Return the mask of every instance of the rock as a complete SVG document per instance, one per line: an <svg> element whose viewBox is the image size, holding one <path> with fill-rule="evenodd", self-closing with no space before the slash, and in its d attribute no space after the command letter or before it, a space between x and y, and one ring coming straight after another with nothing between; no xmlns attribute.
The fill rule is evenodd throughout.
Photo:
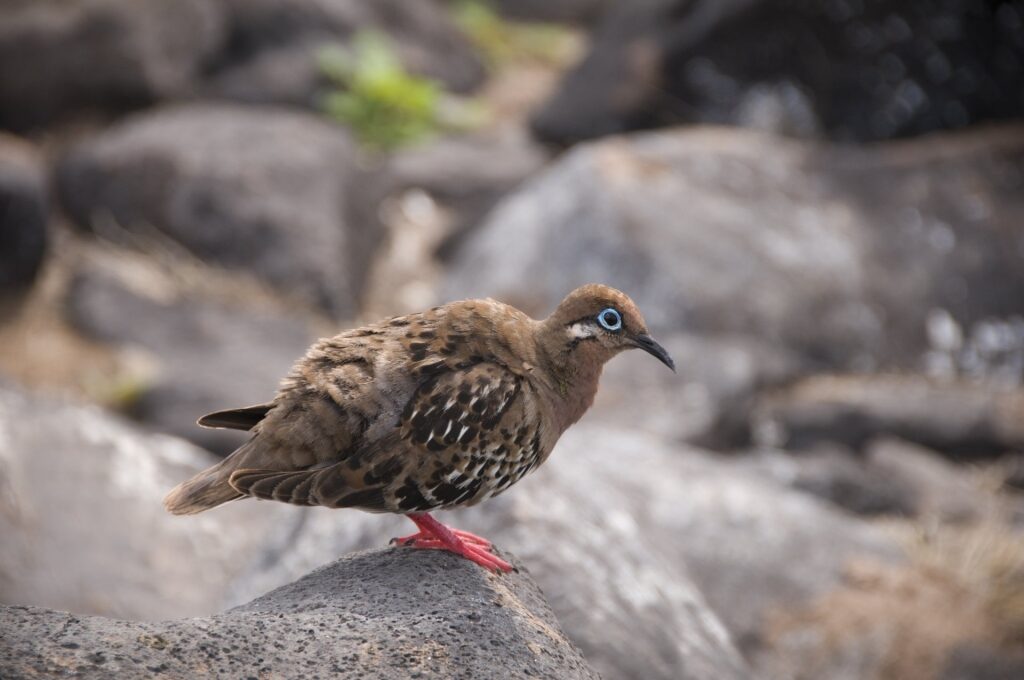
<svg viewBox="0 0 1024 680"><path fill-rule="evenodd" d="M21 393L9 387L0 387L0 535L4 535L4 550L0 551L0 602L119 617L158 619L216 612L220 595L264 542L272 524L288 514L286 508L269 504L229 505L218 514L185 520L165 513L159 500L170 487L214 462L209 454L180 440L144 432L97 409ZM0 677L24 677L26 665L11 673L11 657L0 660ZM4 617L4 651L14 642L12 620ZM103 645L94 651L110 651Z"/></svg>
<svg viewBox="0 0 1024 680"><path fill-rule="evenodd" d="M931 523L937 522L961 524L982 518L996 506L993 496L985 490L983 480L968 469L944 459L938 452L895 438L883 437L866 442L863 453L829 442L818 442L809 449L796 452L773 450L756 450L745 459L744 466L759 471L780 483L813 494L851 512L862 515L893 515L911 517Z"/></svg>
<svg viewBox="0 0 1024 680"><path fill-rule="evenodd" d="M61 201L80 226L110 232L110 224L143 238L152 238L154 231L181 244L204 261L253 274L287 294L343 317L354 314L380 231L369 207L359 201L366 173L358 167L353 142L342 129L313 116L267 108L250 108L222 105L194 104L163 108L123 121L71 150L60 163L57 183Z"/></svg>
<svg viewBox="0 0 1024 680"><path fill-rule="evenodd" d="M953 650L938 680L1013 680L1024 676L1024 655L1018 650L1001 650L990 645L974 644L965 644Z"/></svg>
<svg viewBox="0 0 1024 680"><path fill-rule="evenodd" d="M806 447L816 442L827 441L839 442L854 448L861 448L873 437L894 436L928 447L957 458L974 459L1014 450L1024 445L1024 393L1019 389L999 389L988 385L962 381L936 381L913 375L848 375L844 376L818 376L804 380L789 388L764 395L754 410L755 430L764 433L768 443L794 448Z"/></svg>
<svg viewBox="0 0 1024 680"><path fill-rule="evenodd" d="M212 411L264 402L273 397L280 382L315 337L304 319L268 310L232 308L222 304L185 298L162 301L132 291L110 276L86 269L73 278L65 308L71 325L91 338L127 348L142 348L156 363L156 374L138 387L138 396L124 408L130 415L157 429L181 437L224 456L245 441L246 435L235 431L203 429L195 425L197 418Z"/></svg>
<svg viewBox="0 0 1024 680"><path fill-rule="evenodd" d="M0 320L14 312L33 283L42 264L47 244L47 202L44 176L41 161L33 148L28 144L12 136L0 134Z"/></svg>
<svg viewBox="0 0 1024 680"><path fill-rule="evenodd" d="M866 447L866 464L875 474L909 490L908 497L913 500L913 514L929 520L935 519L947 523L960 523L982 518L992 503L988 494L983 493L978 480L971 477L970 471L945 459L937 452L902 440L885 437L869 441Z"/></svg>
<svg viewBox="0 0 1024 680"><path fill-rule="evenodd" d="M32 607L0 607L0 625L5 631L5 644L0 651L0 676L15 677L69 673L82 678L196 677L210 674L222 677L260 676L287 679L319 677L391 679L404 678L543 678L565 680L598 677L563 633L541 593L525 572L497 577L451 554L429 551L413 553L389 550L348 556L236 609L208 618L148 623L82 616Z"/></svg>
<svg viewBox="0 0 1024 680"><path fill-rule="evenodd" d="M439 254L442 260L446 259L463 239L476 227L496 203L542 167L549 157L540 147L518 135L497 133L449 137L396 152L387 165L388 185L387 193L394 194L412 189L424 191L452 216L448 236L441 245Z"/></svg>
<svg viewBox="0 0 1024 680"><path fill-rule="evenodd" d="M759 649L769 611L797 606L836 586L848 561L856 559L889 559L900 553L881 531L796 491L789 490L756 471L696 450L667 445L663 440L629 430L581 424L566 433L549 462L505 495L442 519L495 540L500 546L518 552L547 595L560 621L595 669L607 678L729 678L750 676L729 638L741 641L749 654ZM380 544L387 537L408 533L407 521L347 513L342 522L335 511L314 509L301 520L281 529L273 546L233 588L233 602L244 602L254 594L288 581L333 554Z"/></svg>
<svg viewBox="0 0 1024 680"><path fill-rule="evenodd" d="M868 516L883 515L912 516L918 512L918 487L901 475L889 475L885 469L877 469L852 451L840 447L822 445L795 455L773 450L757 452L750 461L751 466L764 472L780 482L828 501L854 514Z"/></svg>
<svg viewBox="0 0 1024 680"><path fill-rule="evenodd" d="M593 407L594 418L612 423L627 423L634 428L672 440L687 441L699 446L722 450L742 448L751 442L750 415L757 392L776 386L785 385L811 370L814 366L785 349L749 336L734 334L707 334L675 333L667 336L658 331L658 340L676 361L677 373L669 372L645 355L631 354L606 366Z"/></svg>
<svg viewBox="0 0 1024 680"><path fill-rule="evenodd" d="M535 114L532 125L539 139L563 145L589 138L643 128L690 123L723 123L768 128L802 136L821 135L840 141L873 141L961 127L988 121L1020 118L1024 112L1024 1L981 4L967 0L941 0L852 3L803 0L782 6L769 0L650 0L643 2L615 3L596 29L588 56L566 76L549 101Z"/></svg>
<svg viewBox="0 0 1024 680"><path fill-rule="evenodd" d="M4 19L0 27L0 127L22 130L39 128L79 110L119 111L152 103L161 99L186 95L193 89L197 76L220 48L225 38L223 15L214 0L82 0L70 3L59 0L2 0L0 9Z"/></svg>
<svg viewBox="0 0 1024 680"><path fill-rule="evenodd" d="M486 75L483 63L466 37L457 29L440 3L432 1L410 3L396 0L215 0L227 14L230 31L229 47L212 70L207 87L208 93L253 103L283 103L314 107L320 92L327 84L318 67L316 54L324 47L348 44L357 31L372 31L387 35L405 65L412 73L436 79L448 89L458 92L468 92L480 84Z"/></svg>
<svg viewBox="0 0 1024 680"><path fill-rule="evenodd" d="M1024 313L1024 270L1018 265L1024 237L1017 215L1024 209L1024 127L1015 127L862 149L794 142L753 132L710 128L646 134L613 139L575 149L503 201L457 253L443 290L444 299L491 295L544 315L576 285L597 280L625 290L636 300L657 335L676 328L695 334L752 335L817 365L864 369L880 366L919 368L929 347L928 313L943 309L963 327Z"/></svg>

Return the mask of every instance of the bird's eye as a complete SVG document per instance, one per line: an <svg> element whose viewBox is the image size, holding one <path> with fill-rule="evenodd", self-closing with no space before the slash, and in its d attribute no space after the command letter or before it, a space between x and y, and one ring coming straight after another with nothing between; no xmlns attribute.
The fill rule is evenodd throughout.
<svg viewBox="0 0 1024 680"><path fill-rule="evenodd" d="M612 331L619 331L622 327L622 321L620 313L615 308L607 308L598 314L597 319L600 325L607 330Z"/></svg>

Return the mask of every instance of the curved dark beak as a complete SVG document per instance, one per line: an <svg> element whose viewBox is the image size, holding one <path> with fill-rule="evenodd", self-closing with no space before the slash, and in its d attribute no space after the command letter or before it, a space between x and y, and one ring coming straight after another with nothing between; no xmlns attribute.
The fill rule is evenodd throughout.
<svg viewBox="0 0 1024 680"><path fill-rule="evenodd" d="M666 350L649 336L644 334L636 336L633 339L635 346L652 355L672 370L676 372L674 362Z"/></svg>

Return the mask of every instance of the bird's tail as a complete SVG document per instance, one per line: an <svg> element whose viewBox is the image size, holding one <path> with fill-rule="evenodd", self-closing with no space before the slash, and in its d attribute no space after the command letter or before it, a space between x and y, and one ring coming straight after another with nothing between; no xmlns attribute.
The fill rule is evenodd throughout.
<svg viewBox="0 0 1024 680"><path fill-rule="evenodd" d="M236 469L239 450L224 460L172 489L164 499L164 506L170 513L178 515L196 514L243 496L229 484L230 475Z"/></svg>

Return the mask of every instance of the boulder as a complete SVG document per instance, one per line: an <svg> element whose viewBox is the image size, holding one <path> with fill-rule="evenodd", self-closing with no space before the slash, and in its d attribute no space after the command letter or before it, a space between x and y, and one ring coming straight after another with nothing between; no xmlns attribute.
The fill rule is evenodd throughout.
<svg viewBox="0 0 1024 680"><path fill-rule="evenodd" d="M501 576L492 575L464 560L443 552L387 550L348 556L238 608L211 617L159 622L136 622L58 612L35 607L0 607L0 626L5 632L5 642L0 651L0 674L8 678L70 673L79 678L127 678L220 676L235 677L391 679L408 678L539 678L572 680L598 677L560 628L544 597L525 571Z"/></svg>
<svg viewBox="0 0 1024 680"><path fill-rule="evenodd" d="M892 516L913 516L918 512L919 486L900 474L889 474L887 469L877 469L865 461L863 457L841 446L822 444L811 449L794 454L776 450L760 450L751 455L750 466L795 489L803 491L828 501L852 513L867 516L887 515Z"/></svg>
<svg viewBox="0 0 1024 680"><path fill-rule="evenodd" d="M215 0L80 0L72 3L59 0L1 0L0 11L0 127L23 130L41 127L79 110L119 111L148 104L160 99L186 95L193 89L198 75L221 48L226 37L223 15Z"/></svg>
<svg viewBox="0 0 1024 680"><path fill-rule="evenodd" d="M4 538L4 550L0 551L0 602L133 619L152 619L213 614L228 583L236 578L288 509L269 504L229 505L218 513L186 520L166 514L159 500L172 486L215 461L209 454L178 439L147 433L98 409L26 394L9 387L0 387L0 533ZM11 673L11 657L0 660L0 677L25 677L27 665ZM12 649L13 620L5 617L3 651ZM81 652L110 651L104 645Z"/></svg>
<svg viewBox="0 0 1024 680"><path fill-rule="evenodd" d="M548 463L509 492L478 507L440 515L442 520L488 537L520 555L546 593L557 616L594 668L606 678L726 678L751 676L731 642L736 639L753 658L767 635L765 622L771 612L801 605L836 587L848 562L860 559L894 560L901 552L884 532L802 493L785 488L757 470L631 430L582 423L566 433ZM232 602L239 602L291 579L338 553L381 544L388 537L407 533L411 527L403 520L312 508L305 516L281 527L272 546L232 588ZM828 653L817 647L797 650L809 656Z"/></svg>
<svg viewBox="0 0 1024 680"><path fill-rule="evenodd" d="M254 103L284 103L309 107L317 104L318 96L327 84L318 66L317 53L325 47L347 45L358 31L371 31L387 36L409 72L438 80L449 90L466 93L479 85L485 77L484 64L469 41L457 28L441 3L434 0L407 2L397 0L214 0L225 12L229 29L228 47L211 70L206 87L208 94Z"/></svg>
<svg viewBox="0 0 1024 680"><path fill-rule="evenodd" d="M623 131L689 123L734 124L772 129L803 136L819 135L844 142L881 140L957 128L988 121L1020 118L1024 113L1024 48L1024 2L977 3L970 0L896 0L889 2L824 2L805 0L780 4L770 0L649 0L614 3L594 32L589 54L571 71L534 117L531 125L539 139L562 145Z"/></svg>
<svg viewBox="0 0 1024 680"><path fill-rule="evenodd" d="M47 244L47 218L48 208L42 163L35 150L26 142L12 136L0 134L0 320L14 312L35 280L42 263Z"/></svg>
<svg viewBox="0 0 1024 680"><path fill-rule="evenodd" d="M132 401L121 405L128 414L154 428L183 438L224 456L248 438L238 431L202 429L194 424L201 415L222 409L266 402L275 394L280 381L315 338L305 318L286 314L270 309L251 309L188 297L160 300L135 291L113 277L91 270L83 270L72 279L65 305L70 324L91 339L145 352L155 362L155 375L143 376Z"/></svg>
<svg viewBox="0 0 1024 680"><path fill-rule="evenodd" d="M576 285L600 280L628 292L639 304L656 336L675 329L697 334L752 335L818 365L863 369L880 366L921 367L930 344L927 326L930 314L941 309L963 327L1024 313L1024 270L1019 266L1024 208L1024 127L1014 127L864 148L841 147L782 140L774 136L732 129L701 128L621 137L576 148L500 203L457 252L443 289L443 299L491 295L545 315Z"/></svg>
<svg viewBox="0 0 1024 680"><path fill-rule="evenodd" d="M906 495L912 503L912 513L928 521L936 520L946 523L961 523L983 518L995 503L990 489L986 491L981 480L969 470L945 458L938 452L896 438L882 437L868 442L865 459L868 467L878 478L887 478L890 484L903 487L909 491ZM1017 499L1016 505L1021 506L1022 499ZM1010 505L1005 498L1002 503Z"/></svg>
<svg viewBox="0 0 1024 680"><path fill-rule="evenodd" d="M311 115L275 109L203 104L169 106L130 118L71 149L60 162L56 185L64 207L81 227L100 231L114 238L125 231L139 239L170 238L204 261L252 274L288 295L342 317L354 314L379 236L377 220L360 200L366 178L355 157L355 146L344 130Z"/></svg>
<svg viewBox="0 0 1024 680"><path fill-rule="evenodd" d="M422 190L451 216L446 236L439 248L440 259L445 260L501 199L542 168L548 160L548 154L540 147L518 133L497 132L446 137L394 153L388 162L385 172L387 176L385 193L394 194L410 190Z"/></svg>
<svg viewBox="0 0 1024 680"><path fill-rule="evenodd" d="M750 416L758 392L787 384L813 370L814 364L784 348L751 336L732 333L701 334L680 332L665 334L659 331L655 336L675 360L677 372L673 373L643 353L630 353L606 365L592 410L593 418L612 423L628 423L630 427L673 440L678 440L717 450L735 450L751 443Z"/></svg>
<svg viewBox="0 0 1024 680"><path fill-rule="evenodd" d="M754 430L763 433L767 443L793 448L807 447L822 441L839 442L854 448L862 448L873 438L885 436L898 437L962 459L989 457L1024 447L1024 391L1016 388L998 388L987 384L964 381L937 381L913 374L817 376L801 381L790 387L762 394L753 412Z"/></svg>

